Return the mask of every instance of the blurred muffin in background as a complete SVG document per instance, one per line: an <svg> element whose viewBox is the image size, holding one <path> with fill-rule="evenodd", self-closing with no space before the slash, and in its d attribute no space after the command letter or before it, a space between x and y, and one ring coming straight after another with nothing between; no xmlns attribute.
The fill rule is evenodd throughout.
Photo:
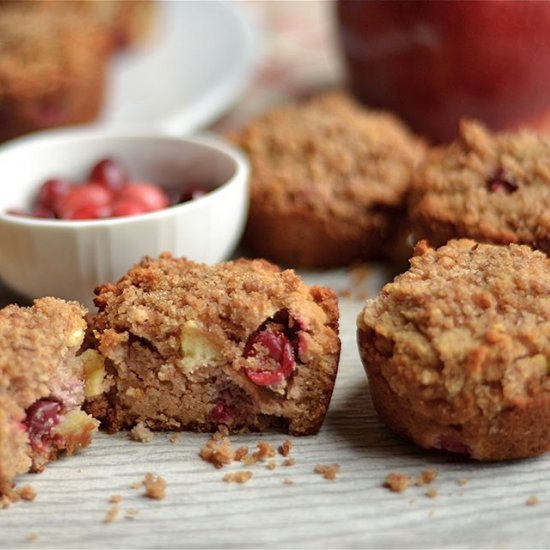
<svg viewBox="0 0 550 550"><path fill-rule="evenodd" d="M113 2L91 2L77 1L59 2L51 0L13 1L0 1L0 142L41 129L88 123L97 119L104 105L108 64L114 52L136 44L146 37L148 28L152 27L153 1Z"/></svg>

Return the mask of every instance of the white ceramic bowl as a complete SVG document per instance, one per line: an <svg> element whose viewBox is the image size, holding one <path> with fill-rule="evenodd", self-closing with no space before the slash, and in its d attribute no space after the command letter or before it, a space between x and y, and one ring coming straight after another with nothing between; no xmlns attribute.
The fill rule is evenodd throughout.
<svg viewBox="0 0 550 550"><path fill-rule="evenodd" d="M0 278L9 287L26 297L53 296L77 300L93 309L93 290L98 284L117 281L128 269L145 255L156 256L165 251L197 261L211 264L227 258L234 250L240 239L247 216L249 168L246 158L229 145L215 138L203 137L189 139L155 134L126 134L85 129L49 131L19 139L0 147ZM40 185L50 177L67 177L75 181L84 181L94 163L105 157L114 158L125 164L132 179L147 180L167 188L193 182L216 188L200 198L155 212L135 216L85 221L50 220L8 215L7 209L28 207Z"/></svg>

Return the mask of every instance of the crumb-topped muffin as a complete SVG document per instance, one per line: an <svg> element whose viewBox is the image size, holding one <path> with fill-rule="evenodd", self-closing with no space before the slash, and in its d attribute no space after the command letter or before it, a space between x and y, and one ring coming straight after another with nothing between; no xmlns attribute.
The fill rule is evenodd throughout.
<svg viewBox="0 0 550 550"><path fill-rule="evenodd" d="M110 431L133 427L140 422L152 429L213 431L222 423L232 430L262 430L269 427L279 427L295 434L310 434L318 431L324 419L334 386L340 351L337 298L331 290L314 286L308 288L292 270L283 271L263 260L239 260L208 266L163 254L157 259L145 258L115 284L106 284L96 288L98 312L90 322L99 353L105 360L104 392L88 402L88 409Z"/></svg>
<svg viewBox="0 0 550 550"><path fill-rule="evenodd" d="M232 140L247 153L251 162L251 200L249 218L243 241L255 255L289 266L310 268L339 266L379 256L394 237L401 218L406 218L404 199L409 187L413 169L423 156L424 146L391 114L366 109L342 92L329 92L300 103L277 107L253 120Z"/></svg>
<svg viewBox="0 0 550 550"><path fill-rule="evenodd" d="M0 141L45 128L89 122L95 120L102 108L105 91L107 65L109 58L109 35L89 18L84 26L81 17L69 11L42 9L18 9L20 4L26 7L26 2L3 2L0 7Z"/></svg>
<svg viewBox="0 0 550 550"><path fill-rule="evenodd" d="M41 471L48 462L54 459L62 452L71 453L91 442L91 433L96 430L99 423L80 409L85 395L85 375L83 362L76 355L84 338L86 327L83 308L75 302L67 302L53 298L43 298L35 301L32 307L7 306L0 311L0 495L9 498L16 475L32 471Z"/></svg>
<svg viewBox="0 0 550 550"><path fill-rule="evenodd" d="M358 346L368 377L375 408L388 426L397 433L428 449L443 449L482 460L512 459L537 455L550 450L550 260L542 253L524 245L503 245L479 244L471 240L453 240L435 251L423 242L418 244L409 270L384 287L378 296L368 302L358 317Z"/></svg>
<svg viewBox="0 0 550 550"><path fill-rule="evenodd" d="M443 245L448 239L465 237L485 242L529 244L550 252L550 139L526 130L512 132L492 133L480 123L473 121L465 121L461 123L459 139L448 146L434 149L415 176L409 200L411 217L417 238L425 238L434 246Z"/></svg>

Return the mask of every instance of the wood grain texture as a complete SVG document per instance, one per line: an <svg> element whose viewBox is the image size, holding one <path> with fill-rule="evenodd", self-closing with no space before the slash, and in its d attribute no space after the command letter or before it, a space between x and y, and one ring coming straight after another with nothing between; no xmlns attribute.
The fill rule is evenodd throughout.
<svg viewBox="0 0 550 550"><path fill-rule="evenodd" d="M197 452L209 437L203 434L182 433L178 442L170 443L168 434L157 434L151 443L132 443L124 433L113 436L99 434L91 447L79 455L51 464L43 474L23 476L19 483L31 482L39 495L34 502L22 502L0 511L0 548L414 548L545 548L550 540L550 526L547 520L550 507L550 457L506 463L481 464L423 451L393 437L378 420L370 402L368 388L355 343L355 319L364 301L355 295L341 300L341 333L343 345L340 370L333 399L324 427L316 437L292 438L295 466L285 467L279 455L274 471L260 463L248 468L236 464L217 470L199 458ZM415 478L428 468L435 468L439 474L432 486L438 494L433 499L426 495L429 486L412 486L404 493L392 493L382 485L388 472L402 472ZM166 499L155 501L143 497L143 490L131 488L149 472L162 475L168 483ZM352 278L344 271L306 275L308 282L319 282L344 291L352 285ZM277 446L287 437L281 433L232 437L233 444L254 447L261 438ZM244 485L224 483L223 474L240 469L250 469L254 476ZM313 472L315 464L340 464L340 472L332 482ZM113 494L121 495L119 517L108 525L104 520ZM372 296L386 276L374 269L366 284ZM534 506L526 505L529 497L536 494L540 502ZM135 519L125 518L127 510L139 510ZM294 481L290 486L283 482L285 477ZM35 540L27 540L34 532Z"/></svg>

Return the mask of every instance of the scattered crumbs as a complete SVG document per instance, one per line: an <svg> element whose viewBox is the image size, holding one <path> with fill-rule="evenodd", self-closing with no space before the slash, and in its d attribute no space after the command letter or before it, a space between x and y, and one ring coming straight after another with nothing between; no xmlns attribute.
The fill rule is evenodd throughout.
<svg viewBox="0 0 550 550"><path fill-rule="evenodd" d="M277 464L275 460L269 460L266 465L266 468L270 470L274 470L276 468Z"/></svg>
<svg viewBox="0 0 550 550"><path fill-rule="evenodd" d="M178 442L180 438L180 433L174 433L169 437L169 441L174 444Z"/></svg>
<svg viewBox="0 0 550 550"><path fill-rule="evenodd" d="M457 481L457 483L461 486L463 486L467 484L468 482L468 480L464 478L462 478Z"/></svg>
<svg viewBox="0 0 550 550"><path fill-rule="evenodd" d="M120 503L122 500L122 496L117 494L110 496L109 501L109 502L114 503Z"/></svg>
<svg viewBox="0 0 550 550"><path fill-rule="evenodd" d="M219 468L223 467L223 465L231 463L235 457L235 452L231 447L230 440L219 431L212 436L212 437L199 451L199 456L205 461L211 463L214 467Z"/></svg>
<svg viewBox="0 0 550 550"><path fill-rule="evenodd" d="M291 485L295 482L292 479L288 478L284 478L283 480L283 484L287 485Z"/></svg>
<svg viewBox="0 0 550 550"><path fill-rule="evenodd" d="M1 497L0 495L0 509L3 509L9 507L11 503L12 503L14 499L10 496L6 495L2 495Z"/></svg>
<svg viewBox="0 0 550 550"><path fill-rule="evenodd" d="M314 469L314 472L322 475L324 479L331 480L335 480L341 466L339 464L335 464L327 465L317 464Z"/></svg>
<svg viewBox="0 0 550 550"><path fill-rule="evenodd" d="M268 443L264 441L260 441L257 445L257 449L256 453L259 459L262 460L269 457L273 457L276 455L276 451L274 447Z"/></svg>
<svg viewBox="0 0 550 550"><path fill-rule="evenodd" d="M139 510L134 508L131 508L127 510L125 514L125 518L130 519L134 519L138 516L139 512Z"/></svg>
<svg viewBox="0 0 550 550"><path fill-rule="evenodd" d="M243 484L247 482L251 478L253 474L251 471L237 471L228 473L223 476L223 481L230 483L238 483Z"/></svg>
<svg viewBox="0 0 550 550"><path fill-rule="evenodd" d="M108 509L103 522L111 524L117 517L119 513L120 509L118 505L119 504L115 504Z"/></svg>
<svg viewBox="0 0 550 550"><path fill-rule="evenodd" d="M137 442L146 443L153 441L154 436L153 432L148 428L146 427L144 423L140 421L132 429L129 433L130 439Z"/></svg>
<svg viewBox="0 0 550 550"><path fill-rule="evenodd" d="M146 473L143 483L145 487L145 496L152 499L160 500L165 498L166 494L166 481L160 476L155 476L151 473Z"/></svg>
<svg viewBox="0 0 550 550"><path fill-rule="evenodd" d="M427 496L431 498L434 498L438 496L438 494L436 490L432 487L427 490L426 495Z"/></svg>
<svg viewBox="0 0 550 550"><path fill-rule="evenodd" d="M29 542L34 542L38 540L38 535L36 532L32 532L26 537L26 541Z"/></svg>
<svg viewBox="0 0 550 550"><path fill-rule="evenodd" d="M402 492L409 488L412 479L408 475L399 473L391 473L386 476L384 482L384 486L388 488L391 492Z"/></svg>
<svg viewBox="0 0 550 550"><path fill-rule="evenodd" d="M229 430L226 425L219 425L216 432L213 434L212 438L216 441L229 436Z"/></svg>
<svg viewBox="0 0 550 550"><path fill-rule="evenodd" d="M286 440L279 446L278 450L279 454L285 457L287 457L289 454L292 448L292 444L290 440Z"/></svg>
<svg viewBox="0 0 550 550"><path fill-rule="evenodd" d="M433 469L427 469L422 472L420 476L417 477L416 481L416 485L418 486L422 486L426 484L430 484L434 482L437 477L437 471Z"/></svg>
<svg viewBox="0 0 550 550"><path fill-rule="evenodd" d="M287 467L289 467L295 465L296 461L297 460L293 457L289 457L283 461L283 465Z"/></svg>
<svg viewBox="0 0 550 550"><path fill-rule="evenodd" d="M368 293L366 287L370 274L370 270L368 266L364 264L357 264L350 267L348 271L350 280L349 283L349 287L338 290L338 295L343 298L348 298L353 296L360 300L366 300L368 297Z"/></svg>
<svg viewBox="0 0 550 550"><path fill-rule="evenodd" d="M143 484L143 482L141 481L136 481L131 484L131 487L136 490L140 489Z"/></svg>
<svg viewBox="0 0 550 550"><path fill-rule="evenodd" d="M539 501L538 497L535 495L530 495L526 501L526 505L530 506L534 506L538 505Z"/></svg>
<svg viewBox="0 0 550 550"><path fill-rule="evenodd" d="M17 489L17 493L19 497L23 500L28 501L32 501L36 499L37 494L33 487L31 485L27 484Z"/></svg>
<svg viewBox="0 0 550 550"><path fill-rule="evenodd" d="M242 447L237 448L235 452L234 460L237 461L241 461L244 457L248 455L248 447L244 446L240 446Z"/></svg>
<svg viewBox="0 0 550 550"><path fill-rule="evenodd" d="M256 453L250 454L246 453L240 460L245 466L251 466L257 463L259 459Z"/></svg>

